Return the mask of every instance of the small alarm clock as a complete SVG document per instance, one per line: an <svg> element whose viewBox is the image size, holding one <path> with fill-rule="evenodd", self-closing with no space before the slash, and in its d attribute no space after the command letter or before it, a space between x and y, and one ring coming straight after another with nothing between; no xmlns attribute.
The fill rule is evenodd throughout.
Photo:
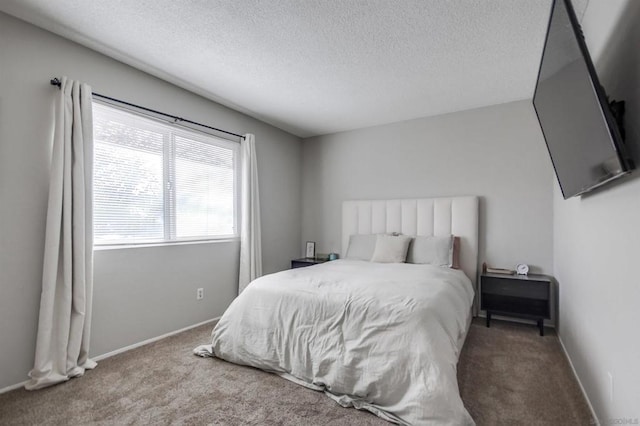
<svg viewBox="0 0 640 426"><path fill-rule="evenodd" d="M523 263L521 264L516 265L516 273L519 275L527 275L529 271L529 266L526 264Z"/></svg>

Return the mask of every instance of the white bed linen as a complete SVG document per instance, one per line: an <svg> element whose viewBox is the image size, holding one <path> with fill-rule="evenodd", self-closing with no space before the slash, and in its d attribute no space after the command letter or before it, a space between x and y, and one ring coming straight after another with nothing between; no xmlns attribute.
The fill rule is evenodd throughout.
<svg viewBox="0 0 640 426"><path fill-rule="evenodd" d="M289 270L257 278L234 300L214 329L212 345L215 356L234 363L246 365L277 373L290 380L313 389L322 390L340 404L368 410L390 421L403 424L472 425L473 421L463 405L457 385L456 368L460 347L467 328L473 296L472 282L461 271L429 265L404 264L380 264L356 260L339 260L309 267Z"/></svg>

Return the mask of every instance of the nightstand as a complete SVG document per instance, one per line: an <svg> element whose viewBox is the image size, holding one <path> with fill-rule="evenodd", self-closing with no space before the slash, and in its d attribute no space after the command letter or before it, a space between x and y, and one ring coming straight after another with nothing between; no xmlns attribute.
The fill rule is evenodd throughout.
<svg viewBox="0 0 640 426"><path fill-rule="evenodd" d="M486 326L490 328L491 315L494 314L532 319L536 320L540 331L540 336L544 336L543 319L550 319L550 307L551 277L533 274L525 275L508 275L485 273L481 275L481 310L486 310Z"/></svg>
<svg viewBox="0 0 640 426"><path fill-rule="evenodd" d="M323 263L328 261L329 260L324 260L312 258L301 258L297 259L291 260L291 269L305 267L317 264Z"/></svg>

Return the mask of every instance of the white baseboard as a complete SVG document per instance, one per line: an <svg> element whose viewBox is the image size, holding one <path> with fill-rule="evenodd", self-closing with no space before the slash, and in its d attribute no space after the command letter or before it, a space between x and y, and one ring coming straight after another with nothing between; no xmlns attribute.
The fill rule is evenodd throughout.
<svg viewBox="0 0 640 426"><path fill-rule="evenodd" d="M586 401L591 412L592 418L595 419L596 426L600 426L601 424L598 418L586 392L584 386L583 386L575 368L571 359L567 351L560 335L558 333L558 338L564 353L571 367L573 374L577 381L584 397Z"/></svg>
<svg viewBox="0 0 640 426"><path fill-rule="evenodd" d="M90 358L96 361L99 361L124 352L137 348L180 333L206 324L214 322L221 318L217 317L192 325L152 338L100 355ZM29 382L28 380L0 389L0 394L5 393L22 387Z"/></svg>
<svg viewBox="0 0 640 426"><path fill-rule="evenodd" d="M26 381L5 387L5 388L0 389L0 394L1 394L20 388L25 386L29 381L30 380L26 380Z"/></svg>
<svg viewBox="0 0 640 426"><path fill-rule="evenodd" d="M183 332L218 320L222 317L217 317L196 324L185 327L181 329L177 330L155 337L118 349L90 358L95 361L99 361L130 350L155 342L163 339Z"/></svg>

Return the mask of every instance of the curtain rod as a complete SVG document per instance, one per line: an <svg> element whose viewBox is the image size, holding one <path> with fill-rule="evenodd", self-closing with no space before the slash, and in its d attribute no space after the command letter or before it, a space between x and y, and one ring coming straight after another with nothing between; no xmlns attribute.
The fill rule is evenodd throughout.
<svg viewBox="0 0 640 426"><path fill-rule="evenodd" d="M93 96L108 100L126 105L132 107L171 118L177 122L182 122L191 124L199 126L237 137L245 140L245 136L203 124L179 117L148 108L124 101L103 95L93 92L92 94ZM50 84L59 88L61 88L61 81L57 77L50 80Z"/></svg>

